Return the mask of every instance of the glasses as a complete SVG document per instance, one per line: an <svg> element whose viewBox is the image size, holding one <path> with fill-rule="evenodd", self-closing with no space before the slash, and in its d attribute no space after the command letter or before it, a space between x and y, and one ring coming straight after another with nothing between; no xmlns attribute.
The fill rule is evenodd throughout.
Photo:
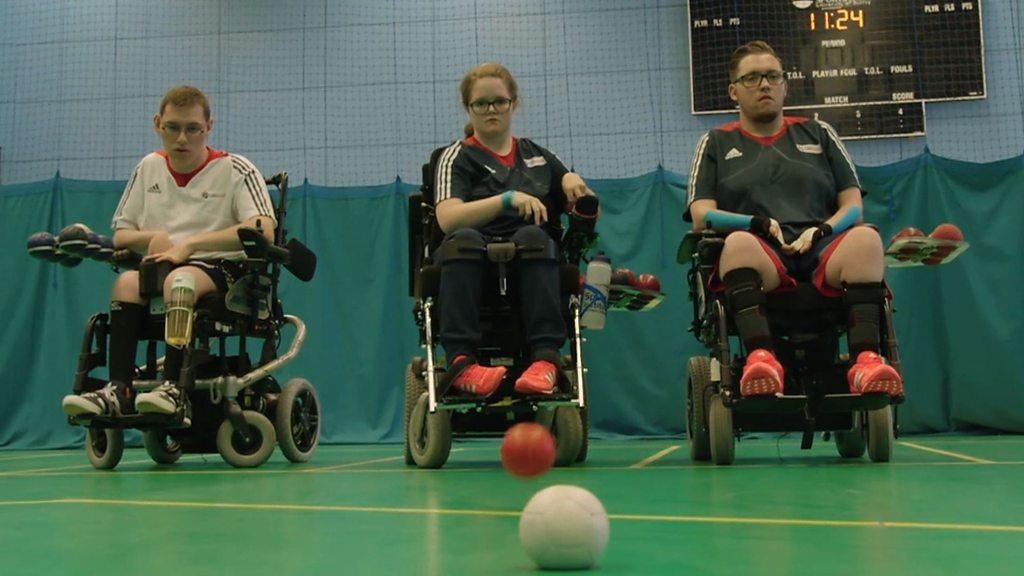
<svg viewBox="0 0 1024 576"><path fill-rule="evenodd" d="M492 106L495 112L502 113L509 110L513 100L508 98L501 97L490 100L485 100L483 99L474 101L469 104L470 108L475 112L479 114L485 113Z"/></svg>
<svg viewBox="0 0 1024 576"><path fill-rule="evenodd" d="M167 123L162 126L161 129L166 135L173 137L177 137L183 132L189 137L194 137L205 132L202 126L198 124L189 124L183 127L173 123Z"/></svg>
<svg viewBox="0 0 1024 576"><path fill-rule="evenodd" d="M783 71L773 70L764 73L758 72L753 72L746 74L731 82L733 84L740 84L747 88L752 88L760 86L762 79L766 79L771 86L778 86L786 79Z"/></svg>

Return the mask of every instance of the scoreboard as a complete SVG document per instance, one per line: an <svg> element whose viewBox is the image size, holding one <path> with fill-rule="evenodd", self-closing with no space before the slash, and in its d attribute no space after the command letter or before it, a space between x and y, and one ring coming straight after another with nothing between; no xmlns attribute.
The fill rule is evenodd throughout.
<svg viewBox="0 0 1024 576"><path fill-rule="evenodd" d="M728 61L737 46L753 40L766 40L780 56L788 85L786 108L834 108L832 115L847 113L853 119L876 113L888 115L893 104L923 119L923 111L913 103L926 101L985 98L981 0L688 0L691 72L691 109L693 113L735 112L736 106L728 97Z"/></svg>

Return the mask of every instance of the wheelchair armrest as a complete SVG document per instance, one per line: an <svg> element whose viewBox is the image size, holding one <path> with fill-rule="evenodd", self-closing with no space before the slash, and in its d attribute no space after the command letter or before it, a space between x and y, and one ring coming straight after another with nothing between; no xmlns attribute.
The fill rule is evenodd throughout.
<svg viewBox="0 0 1024 576"><path fill-rule="evenodd" d="M685 264L690 263L695 255L699 256L701 262L706 264L716 262L724 245L726 234L715 230L704 229L699 231L689 230L684 236L677 251L676 263Z"/></svg>

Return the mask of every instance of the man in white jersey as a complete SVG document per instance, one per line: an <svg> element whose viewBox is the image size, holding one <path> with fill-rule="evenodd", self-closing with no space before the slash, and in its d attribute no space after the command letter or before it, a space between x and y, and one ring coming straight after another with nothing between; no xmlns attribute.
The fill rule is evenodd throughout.
<svg viewBox="0 0 1024 576"><path fill-rule="evenodd" d="M245 257L236 231L240 226L260 228L271 242L276 222L270 197L261 173L244 157L209 148L206 143L213 125L208 99L199 89L179 85L166 93L153 120L154 130L161 138L163 150L146 155L134 169L112 219L115 249L128 249L143 255L145 260L171 263L178 266L167 277L162 290L166 299L175 276L188 275L194 279L196 299L215 291L226 291L241 271L237 262ZM186 395L174 381L181 370L183 350L168 346L163 369L168 381L151 392L135 395L132 388L137 342L148 313L148 302L140 295L138 271L123 272L113 284L110 320L109 385L97 391L65 396L61 408L71 416L114 416L136 412L171 414L187 406ZM186 426L189 416L185 409Z"/></svg>

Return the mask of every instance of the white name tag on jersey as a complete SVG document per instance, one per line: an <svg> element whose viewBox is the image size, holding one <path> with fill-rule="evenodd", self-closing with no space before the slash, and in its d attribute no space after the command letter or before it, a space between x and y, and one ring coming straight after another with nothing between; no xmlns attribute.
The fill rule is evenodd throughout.
<svg viewBox="0 0 1024 576"><path fill-rule="evenodd" d="M538 157L528 158L524 159L524 163L526 167L534 167L546 165L546 159L542 156L536 156Z"/></svg>
<svg viewBox="0 0 1024 576"><path fill-rule="evenodd" d="M818 144L799 144L795 147L801 152L811 154L822 154L824 149Z"/></svg>

